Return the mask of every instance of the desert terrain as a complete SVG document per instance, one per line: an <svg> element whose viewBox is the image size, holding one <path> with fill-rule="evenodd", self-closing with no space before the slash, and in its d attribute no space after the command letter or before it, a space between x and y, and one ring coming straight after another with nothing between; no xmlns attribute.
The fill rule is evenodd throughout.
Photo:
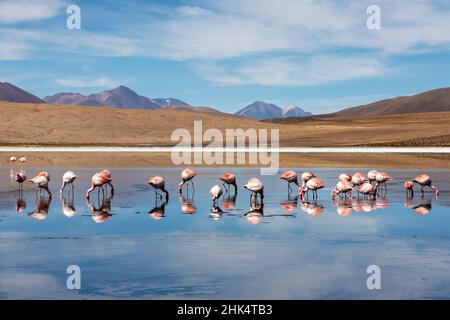
<svg viewBox="0 0 450 320"><path fill-rule="evenodd" d="M377 116L341 117L313 117L280 119L269 121L262 121L233 116L166 110L146 110L87 107L25 103L0 102L0 146L170 146L175 144L171 139L172 131L178 128L185 128L192 132L194 121L203 120L203 129L216 128L223 132L230 128L255 128L280 129L280 147L367 146L391 146L395 147L450 146L450 112ZM280 159L281 166L398 167L419 167L450 168L450 155L364 154L281 154ZM69 153L65 154L35 153L28 155L30 165L69 166L155 166L171 165L170 154L151 154ZM2 154L2 159L0 163L7 164L10 155Z"/></svg>
<svg viewBox="0 0 450 320"><path fill-rule="evenodd" d="M42 104L22 104L6 102L0 102L0 146L21 146L38 145L61 146L93 145L112 146L169 146L177 144L170 140L172 132L178 128L186 128L192 132L194 121L203 121L203 129L216 128L224 132L228 128L255 128L280 129L280 146L300 147L357 146L450 146L450 112L440 112L421 114L351 117L314 117L282 119L264 122L257 120L229 115L217 115L194 112L188 112L165 110L145 110L70 106Z"/></svg>

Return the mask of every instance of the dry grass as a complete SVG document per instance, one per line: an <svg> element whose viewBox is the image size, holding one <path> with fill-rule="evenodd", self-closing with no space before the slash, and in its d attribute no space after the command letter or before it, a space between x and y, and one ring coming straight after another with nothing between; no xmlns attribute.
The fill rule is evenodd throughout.
<svg viewBox="0 0 450 320"><path fill-rule="evenodd" d="M233 116L204 114L188 112L153 110L136 110L99 107L82 107L41 104L20 104L0 102L0 145L126 145L130 146L149 145L165 146L175 144L171 140L171 133L178 128L185 128L192 131L194 120L202 120L204 128L217 128L224 132L228 128L255 128L280 129L280 146L450 146L450 112L370 117L324 118L304 118L282 119L271 122L265 122Z"/></svg>

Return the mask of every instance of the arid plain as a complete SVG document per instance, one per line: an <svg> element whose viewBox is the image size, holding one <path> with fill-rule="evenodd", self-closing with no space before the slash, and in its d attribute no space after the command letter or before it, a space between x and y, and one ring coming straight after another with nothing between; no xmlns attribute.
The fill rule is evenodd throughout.
<svg viewBox="0 0 450 320"><path fill-rule="evenodd" d="M202 121L203 129L216 128L223 132L227 129L244 129L255 128L280 129L280 147L366 146L418 147L429 146L450 146L450 112L442 112L378 116L341 117L337 116L325 116L301 118L277 119L270 121L261 121L223 114L218 115L201 113L165 110L142 110L101 107L81 107L58 105L0 102L0 146L170 146L175 144L171 139L172 131L178 128L185 128L192 132L194 121ZM375 166L379 167L428 168L450 168L450 154L360 154L281 154L280 159L281 166L329 166L360 167ZM30 159L30 165L71 166L85 166L90 165L119 167L130 166L136 167L172 165L169 154L148 154L68 153L62 154L36 153L27 155ZM5 153L1 162L9 161Z"/></svg>

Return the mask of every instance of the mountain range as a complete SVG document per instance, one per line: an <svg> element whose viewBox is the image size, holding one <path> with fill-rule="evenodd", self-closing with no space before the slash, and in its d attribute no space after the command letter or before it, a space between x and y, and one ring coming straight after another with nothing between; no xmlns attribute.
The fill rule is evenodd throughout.
<svg viewBox="0 0 450 320"><path fill-rule="evenodd" d="M162 109L213 114L227 114L216 109L209 107L197 107L175 98L148 98L140 95L125 86L120 86L114 89L88 95L83 95L79 93L58 93L54 95L45 97L43 100L7 82L0 82L0 100L5 101L23 103L43 103L88 106L105 106L132 109ZM354 107L344 109L334 113L318 116L335 117L362 116L390 115L399 114L450 111L450 88L441 88L409 96L403 96ZM268 119L312 116L312 114L298 107L290 105L282 108L274 104L261 101L256 101L238 111L233 115L261 119Z"/></svg>
<svg viewBox="0 0 450 320"><path fill-rule="evenodd" d="M261 119L286 118L285 117L299 116L299 117L312 115L312 113L304 111L304 110L298 107L290 105L282 108L274 104L261 101L256 101L236 112L235 115L254 118Z"/></svg>
<svg viewBox="0 0 450 320"><path fill-rule="evenodd" d="M450 88L442 88L424 92L410 96L404 96L383 100L369 104L344 109L330 115L339 117L342 116L365 116L386 115L403 114L450 111Z"/></svg>
<svg viewBox="0 0 450 320"><path fill-rule="evenodd" d="M150 110L158 109L172 105L188 105L188 104L180 100L172 98L163 98L151 99L137 94L137 93L125 86L120 86L111 90L106 90L99 93L91 94L87 96L77 93L60 93L50 96L44 97L44 101L51 104L62 104L86 106L104 106L135 109L152 109Z"/></svg>

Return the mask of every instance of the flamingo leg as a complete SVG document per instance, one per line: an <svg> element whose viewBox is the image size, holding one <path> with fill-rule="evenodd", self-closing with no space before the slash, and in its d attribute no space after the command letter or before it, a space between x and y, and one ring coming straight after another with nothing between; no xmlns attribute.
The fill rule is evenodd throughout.
<svg viewBox="0 0 450 320"><path fill-rule="evenodd" d="M63 184L60 190L60 193L63 193L65 188L67 184L66 182L63 182Z"/></svg>

